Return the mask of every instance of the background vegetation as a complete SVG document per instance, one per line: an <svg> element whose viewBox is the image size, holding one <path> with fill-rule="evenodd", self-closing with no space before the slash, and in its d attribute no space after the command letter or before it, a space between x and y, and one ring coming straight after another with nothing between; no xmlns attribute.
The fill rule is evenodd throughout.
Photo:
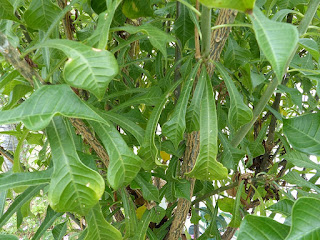
<svg viewBox="0 0 320 240"><path fill-rule="evenodd" d="M56 0L0 0L0 84L2 103L0 114L0 124L14 124L14 130L0 132L17 138L17 145L14 151L1 147L0 204L1 239L62 239L65 235L72 239L191 239L231 239L235 235L239 239L319 239L320 233L319 165L320 147L320 127L319 28L318 7L320 0L243 0L239 1L191 0L168 1L164 0ZM190 235L185 227L185 221L190 214L193 227Z"/></svg>

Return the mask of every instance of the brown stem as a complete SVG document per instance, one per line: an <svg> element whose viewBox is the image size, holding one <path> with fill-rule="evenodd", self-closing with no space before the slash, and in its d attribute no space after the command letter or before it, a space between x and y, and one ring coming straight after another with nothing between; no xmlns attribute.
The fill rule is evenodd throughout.
<svg viewBox="0 0 320 240"><path fill-rule="evenodd" d="M213 31L211 37L211 43L209 59L207 66L209 75L212 76L214 69L213 61L218 61L223 48L230 31L230 28L220 28ZM182 198L178 200L177 207L174 214L175 216L166 239L173 240L177 240L180 236L188 213L190 208L191 202ZM200 138L199 140L200 134L198 130L187 135L187 144L182 167L182 176L184 176L184 173L191 171L194 165L199 152ZM222 9L219 14L215 25L219 25L223 24L232 23L237 15L237 11L226 9ZM193 178L189 180L191 186L190 191L190 196L193 197L193 190L195 182Z"/></svg>
<svg viewBox="0 0 320 240"><path fill-rule="evenodd" d="M11 153L6 150L1 146L0 147L0 154L7 158L9 161L13 163L14 161L14 157Z"/></svg>
<svg viewBox="0 0 320 240"><path fill-rule="evenodd" d="M64 17L63 20L63 24L65 32L67 39L72 40L74 40L73 35L73 28L71 17L71 13L69 12L67 12ZM63 9L67 6L67 0L57 0L57 2L60 8Z"/></svg>

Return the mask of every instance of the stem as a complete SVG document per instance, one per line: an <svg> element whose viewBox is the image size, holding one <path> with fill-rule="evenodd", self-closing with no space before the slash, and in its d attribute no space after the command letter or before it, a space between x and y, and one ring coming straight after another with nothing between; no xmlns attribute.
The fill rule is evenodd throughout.
<svg viewBox="0 0 320 240"><path fill-rule="evenodd" d="M275 77L268 86L257 105L255 107L253 111L253 117L251 121L240 128L233 138L231 142L232 147L237 147L249 131L261 113L263 111L269 100L272 96L274 92L278 85L278 81Z"/></svg>
<svg viewBox="0 0 320 240"><path fill-rule="evenodd" d="M237 182L233 182L233 183L226 186L221 187L217 189L215 189L212 191L200 197L199 197L193 201L192 201L191 205L194 205L212 196L213 195L218 194L229 189L231 189L237 186L238 186L239 182L235 181Z"/></svg>
<svg viewBox="0 0 320 240"><path fill-rule="evenodd" d="M199 16L203 15L195 8L189 3L184 0L177 0L180 2L190 9L192 11Z"/></svg>
<svg viewBox="0 0 320 240"><path fill-rule="evenodd" d="M309 4L308 8L303 19L301 21L298 27L298 29L300 36L305 34L311 22L317 11L320 0L311 0Z"/></svg>
<svg viewBox="0 0 320 240"><path fill-rule="evenodd" d="M208 8L204 6L202 6L201 28L202 36L202 56L203 58L207 58L208 57L210 52L211 36L211 9Z"/></svg>
<svg viewBox="0 0 320 240"><path fill-rule="evenodd" d="M246 27L253 28L252 24L240 23L236 23L234 24L225 24L217 25L211 28L211 30L213 30L226 27Z"/></svg>

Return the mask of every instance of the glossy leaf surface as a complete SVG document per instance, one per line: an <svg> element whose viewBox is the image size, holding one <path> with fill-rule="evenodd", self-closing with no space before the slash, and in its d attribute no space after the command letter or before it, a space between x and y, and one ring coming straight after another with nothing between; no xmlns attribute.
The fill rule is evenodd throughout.
<svg viewBox="0 0 320 240"><path fill-rule="evenodd" d="M110 160L107 173L107 178L110 185L115 189L117 189L128 184L135 178L141 167L142 160L136 155L133 152L122 138L120 134L111 124L108 126L99 123L93 122L89 122L93 127L97 133L106 149L109 155Z"/></svg>
<svg viewBox="0 0 320 240"><path fill-rule="evenodd" d="M98 99L102 99L105 93L109 83L118 72L118 64L113 54L108 51L90 47L79 42L60 39L53 40L49 40L36 47L49 47L58 49L64 52L68 56L68 60L65 65L64 70L64 79L71 86L87 90L93 93Z"/></svg>
<svg viewBox="0 0 320 240"><path fill-rule="evenodd" d="M261 50L262 50L265 56L271 64L276 74L279 84L282 80L282 77L288 64L292 54L295 50L298 43L299 35L297 29L292 25L285 23L276 22L268 19L257 7L254 10L253 16L250 16L251 21L252 21L257 41Z"/></svg>
<svg viewBox="0 0 320 240"><path fill-rule="evenodd" d="M320 156L320 113L316 113L312 114L308 114L298 117L291 118L283 120L284 124L284 132L289 142L294 149L308 154Z"/></svg>
<svg viewBox="0 0 320 240"><path fill-rule="evenodd" d="M206 82L206 86L203 95L202 103L200 113L200 151L198 156L194 167L191 172L188 173L189 176L194 177L201 180L214 180L223 179L227 178L228 174L228 170L221 163L216 160L218 144L217 142L218 138L217 119L215 101L211 84L208 77L201 80Z"/></svg>
<svg viewBox="0 0 320 240"><path fill-rule="evenodd" d="M49 0L32 0L31 4L27 10L24 15L24 18L26 22L29 27L34 29L46 31L50 26L60 12L61 10L58 6L51 1Z"/></svg>
<svg viewBox="0 0 320 240"><path fill-rule="evenodd" d="M40 130L46 127L49 123L53 116L59 114L68 117L81 118L99 121L106 123L106 122L98 113L77 97L75 93L66 85L56 85L54 86L44 86L39 89L29 98L23 103L14 109L0 112L0 124L5 124L16 123L22 121L28 129L35 130ZM33 108L36 104L37 108Z"/></svg>
<svg viewBox="0 0 320 240"><path fill-rule="evenodd" d="M287 234L289 233L290 227L286 225L280 223L270 218L250 215L249 215L244 218L244 219L240 227L240 231L237 239L242 240L272 240L279 239L277 240L286 239Z"/></svg>
<svg viewBox="0 0 320 240"><path fill-rule="evenodd" d="M110 239L119 240L123 239L121 233L114 227L108 222L105 219L102 213L99 205L95 205L89 212L86 218L87 224L88 222L88 232L86 236L85 240L90 240L94 239L99 240L108 240Z"/></svg>
<svg viewBox="0 0 320 240"><path fill-rule="evenodd" d="M82 163L77 154L74 141L72 135L72 130L68 124L60 117L55 117L47 129L47 133L52 153L54 165L54 170L49 188L48 198L52 209L58 212L75 212L84 215L98 202L104 191L104 181L99 173L89 168Z"/></svg>

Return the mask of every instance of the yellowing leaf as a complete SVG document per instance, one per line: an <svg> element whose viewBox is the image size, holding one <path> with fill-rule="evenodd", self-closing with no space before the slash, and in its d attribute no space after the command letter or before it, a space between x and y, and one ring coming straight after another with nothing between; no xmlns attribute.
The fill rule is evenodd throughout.
<svg viewBox="0 0 320 240"><path fill-rule="evenodd" d="M136 215L138 220L140 220L142 217L147 208L146 207L145 205L142 206L136 209Z"/></svg>
<svg viewBox="0 0 320 240"><path fill-rule="evenodd" d="M160 151L160 156L164 163L165 163L169 160L170 160L171 157L172 156L164 151Z"/></svg>
<svg viewBox="0 0 320 240"><path fill-rule="evenodd" d="M254 6L255 0L213 0L200 0L201 3L210 8L226 8L235 9L244 12L250 13L252 10Z"/></svg>

